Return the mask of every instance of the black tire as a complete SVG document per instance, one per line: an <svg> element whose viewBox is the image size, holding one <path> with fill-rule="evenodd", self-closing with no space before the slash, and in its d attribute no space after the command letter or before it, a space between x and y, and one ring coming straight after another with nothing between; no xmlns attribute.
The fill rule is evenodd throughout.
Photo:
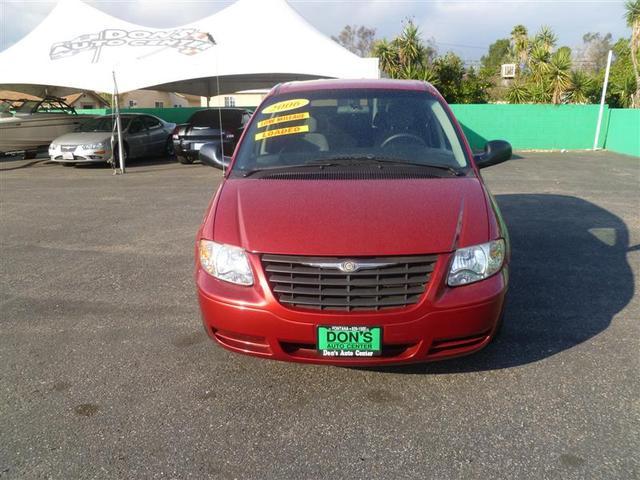
<svg viewBox="0 0 640 480"><path fill-rule="evenodd" d="M36 158L38 151L36 150L32 150L28 151L25 151L24 154L24 159L32 159Z"/></svg>
<svg viewBox="0 0 640 480"><path fill-rule="evenodd" d="M169 137L166 142L165 147L165 154L169 159L173 159L176 155L173 141L172 137Z"/></svg>
<svg viewBox="0 0 640 480"><path fill-rule="evenodd" d="M116 165L119 169L121 165L119 159L119 147L117 143L114 146L113 155ZM128 147L126 143L123 145L123 149L125 164L125 169L129 158L128 151Z"/></svg>
<svg viewBox="0 0 640 480"><path fill-rule="evenodd" d="M178 162L182 164L191 164L193 163L193 159L189 157L178 155L177 158Z"/></svg>

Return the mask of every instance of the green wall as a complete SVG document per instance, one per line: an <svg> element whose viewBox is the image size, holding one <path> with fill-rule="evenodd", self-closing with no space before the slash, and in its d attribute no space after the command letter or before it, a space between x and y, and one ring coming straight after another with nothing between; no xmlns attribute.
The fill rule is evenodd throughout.
<svg viewBox="0 0 640 480"><path fill-rule="evenodd" d="M481 150L488 140L501 139L509 141L515 150L584 150L592 148L594 139L599 109L599 105L569 105L453 104L451 108L462 126L473 150ZM625 154L640 156L640 109L610 109L605 105L599 143L599 147ZM186 122L192 113L202 108L196 107L187 108L145 108L123 109L121 111L153 114L169 122L182 123ZM107 108L94 110L78 110L79 113L96 114L111 113Z"/></svg>
<svg viewBox="0 0 640 480"><path fill-rule="evenodd" d="M609 150L616 152L640 157L640 109L611 109L610 112L606 139L604 147Z"/></svg>
<svg viewBox="0 0 640 480"><path fill-rule="evenodd" d="M515 149L589 149L593 147L599 107L598 105L551 105L469 104L457 104L451 106L457 118L462 125L466 135L473 149L482 149L487 140L500 139L509 141ZM603 127L606 127L608 118L608 107L605 107L603 118ZM601 130L599 146L603 146L606 132Z"/></svg>

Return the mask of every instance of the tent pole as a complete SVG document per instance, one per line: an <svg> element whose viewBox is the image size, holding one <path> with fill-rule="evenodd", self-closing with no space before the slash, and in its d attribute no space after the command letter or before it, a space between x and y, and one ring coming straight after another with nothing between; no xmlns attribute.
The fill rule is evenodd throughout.
<svg viewBox="0 0 640 480"><path fill-rule="evenodd" d="M598 120L596 130L593 147L593 150L597 150L598 146L599 139L603 114L605 100L609 77L610 69L612 58L612 52L613 51L609 50L608 55L605 75L601 98L600 107L598 116Z"/></svg>
<svg viewBox="0 0 640 480"><path fill-rule="evenodd" d="M116 118L117 131L118 143L118 155L120 166L121 173L124 174L125 172L125 165L124 150L123 146L122 137L121 121L119 107L119 97L116 78L115 71L114 69L113 73L114 89L115 102Z"/></svg>

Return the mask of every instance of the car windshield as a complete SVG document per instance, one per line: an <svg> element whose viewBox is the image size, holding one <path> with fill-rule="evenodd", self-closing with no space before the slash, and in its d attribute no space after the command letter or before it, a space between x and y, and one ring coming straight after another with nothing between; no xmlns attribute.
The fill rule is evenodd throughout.
<svg viewBox="0 0 640 480"><path fill-rule="evenodd" d="M108 116L109 117L100 117L91 119L81 125L78 129L78 131L85 132L110 132L113 130L113 126L112 117ZM130 121L130 117L121 117L121 127L124 131L128 126Z"/></svg>
<svg viewBox="0 0 640 480"><path fill-rule="evenodd" d="M415 164L457 169L467 167L468 163L459 137L446 111L438 100L428 92L383 89L345 89L341 90L323 90L276 96L268 100L257 112L238 151L233 170L242 172L311 164L322 162L355 163L372 161L379 162L389 161L389 165Z"/></svg>

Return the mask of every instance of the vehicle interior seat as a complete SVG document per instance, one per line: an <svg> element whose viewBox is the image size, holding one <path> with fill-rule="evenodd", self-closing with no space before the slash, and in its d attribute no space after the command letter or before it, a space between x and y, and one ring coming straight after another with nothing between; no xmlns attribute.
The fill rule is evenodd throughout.
<svg viewBox="0 0 640 480"><path fill-rule="evenodd" d="M352 136L344 132L344 130L328 119L326 114L319 113L315 115L317 122L317 131L322 133L326 137L330 149L352 148L352 147L356 146L356 141Z"/></svg>
<svg viewBox="0 0 640 480"><path fill-rule="evenodd" d="M375 145L381 145L387 139L394 135L401 133L405 133L415 135L422 137L419 127L418 120L415 116L412 107L401 102L396 102L390 104L385 112L378 112L374 120L374 125L377 131Z"/></svg>
<svg viewBox="0 0 640 480"><path fill-rule="evenodd" d="M309 132L302 134L294 134L281 137L276 137L271 140L270 151L278 151L281 153L304 152L308 152L329 151L329 144L324 134L318 132L318 123L315 118L311 117L305 121L309 128Z"/></svg>

